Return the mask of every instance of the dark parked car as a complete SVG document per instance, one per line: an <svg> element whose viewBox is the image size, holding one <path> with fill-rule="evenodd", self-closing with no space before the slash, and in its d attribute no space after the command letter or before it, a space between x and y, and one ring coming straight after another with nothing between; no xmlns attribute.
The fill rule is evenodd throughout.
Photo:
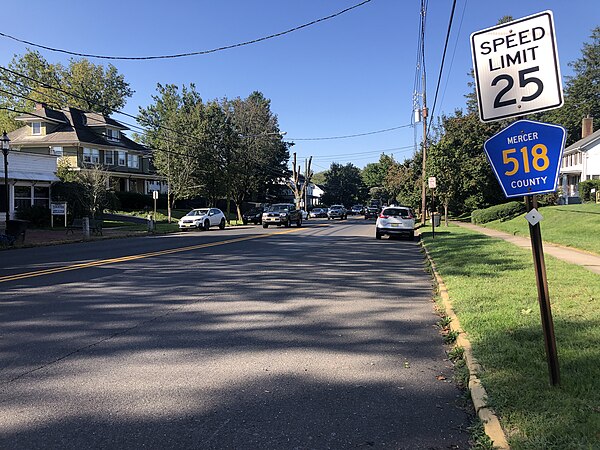
<svg viewBox="0 0 600 450"><path fill-rule="evenodd" d="M365 216L365 219L368 219L377 218L379 214L380 210L380 208L372 206L370 206L365 208L364 212Z"/></svg>
<svg viewBox="0 0 600 450"><path fill-rule="evenodd" d="M310 217L315 218L326 218L327 216L327 209L321 208L313 208L310 213Z"/></svg>
<svg viewBox="0 0 600 450"><path fill-rule="evenodd" d="M263 214L262 219L262 224L263 228L267 228L271 224L279 226L283 225L289 228L292 224L296 224L299 228L302 224L302 219L301 210L297 209L294 204L282 203L278 204L274 204L267 208Z"/></svg>
<svg viewBox="0 0 600 450"><path fill-rule="evenodd" d="M258 208L253 208L243 214L242 215L242 219L244 224L252 223L257 225L262 223L262 215L265 209L261 207L256 207Z"/></svg>

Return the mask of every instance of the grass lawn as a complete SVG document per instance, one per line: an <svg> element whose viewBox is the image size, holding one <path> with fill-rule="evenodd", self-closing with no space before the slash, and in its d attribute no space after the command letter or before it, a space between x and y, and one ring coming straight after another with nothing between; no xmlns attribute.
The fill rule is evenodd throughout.
<svg viewBox="0 0 600 450"><path fill-rule="evenodd" d="M543 219L540 224L543 241L551 242L600 254L600 204L581 204L579 205L571 205L543 207L539 209ZM518 235L529 236L528 222L522 215L506 222L494 221L483 225L485 226Z"/></svg>
<svg viewBox="0 0 600 450"><path fill-rule="evenodd" d="M428 231L423 233L424 242L447 286L455 311L473 346L474 354L484 368L481 378L489 396L489 403L497 412L513 449L600 449L600 277L584 269L546 256L546 263L561 373L561 387L550 388L531 252L507 243L456 226L442 227L436 230L435 240Z"/></svg>

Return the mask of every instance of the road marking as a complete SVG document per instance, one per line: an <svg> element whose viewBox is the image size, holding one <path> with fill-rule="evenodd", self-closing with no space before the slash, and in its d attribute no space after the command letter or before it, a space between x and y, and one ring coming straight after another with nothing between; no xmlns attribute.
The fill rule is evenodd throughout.
<svg viewBox="0 0 600 450"><path fill-rule="evenodd" d="M59 267L28 272L0 277L0 283L46 275L75 270L137 260L142 259L176 253L235 243L250 240L295 232L304 228L296 228L283 231L267 234L258 235L200 244L189 246L163 250L126 256L122 257L99 260Z"/></svg>

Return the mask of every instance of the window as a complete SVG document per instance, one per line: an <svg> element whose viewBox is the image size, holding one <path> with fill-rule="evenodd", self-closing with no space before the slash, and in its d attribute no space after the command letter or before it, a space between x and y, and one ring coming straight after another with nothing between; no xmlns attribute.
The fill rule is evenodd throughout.
<svg viewBox="0 0 600 450"><path fill-rule="evenodd" d="M83 162L85 163L98 164L99 162L99 150L97 149L84 148L83 151Z"/></svg>
<svg viewBox="0 0 600 450"><path fill-rule="evenodd" d="M41 122L32 122L32 135L41 135Z"/></svg>
<svg viewBox="0 0 600 450"><path fill-rule="evenodd" d="M32 203L32 190L30 186L14 186L14 206L16 210L29 207Z"/></svg>
<svg viewBox="0 0 600 450"><path fill-rule="evenodd" d="M127 153L123 151L118 151L118 166L126 166L127 160Z"/></svg>
<svg viewBox="0 0 600 450"><path fill-rule="evenodd" d="M133 168L139 168L139 157L138 155L128 154L127 157L127 163L128 167Z"/></svg>
<svg viewBox="0 0 600 450"><path fill-rule="evenodd" d="M64 156L63 151L63 147L59 146L54 146L52 147L51 148L51 155L57 156L61 157Z"/></svg>
<svg viewBox="0 0 600 450"><path fill-rule="evenodd" d="M119 140L120 135L118 130L107 128L106 131L106 135L107 139L112 140Z"/></svg>
<svg viewBox="0 0 600 450"><path fill-rule="evenodd" d="M110 151L106 150L105 152L104 150L104 164L107 165L114 165L114 153L111 149Z"/></svg>
<svg viewBox="0 0 600 450"><path fill-rule="evenodd" d="M34 195L33 204L40 206L49 207L49 187L35 186L34 189Z"/></svg>

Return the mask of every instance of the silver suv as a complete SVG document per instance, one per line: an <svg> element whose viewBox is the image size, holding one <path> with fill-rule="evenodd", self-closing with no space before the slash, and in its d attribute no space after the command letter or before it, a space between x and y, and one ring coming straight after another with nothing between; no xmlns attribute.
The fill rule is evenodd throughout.
<svg viewBox="0 0 600 450"><path fill-rule="evenodd" d="M347 218L347 211L343 205L332 205L329 209L327 215L328 220L332 220L333 219L338 218L343 220Z"/></svg>

